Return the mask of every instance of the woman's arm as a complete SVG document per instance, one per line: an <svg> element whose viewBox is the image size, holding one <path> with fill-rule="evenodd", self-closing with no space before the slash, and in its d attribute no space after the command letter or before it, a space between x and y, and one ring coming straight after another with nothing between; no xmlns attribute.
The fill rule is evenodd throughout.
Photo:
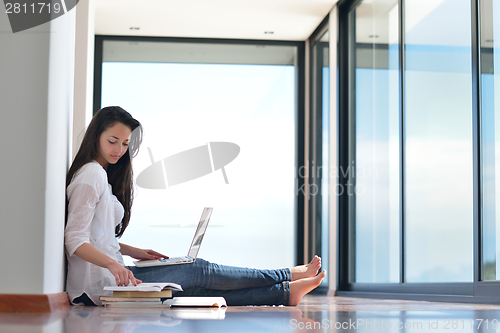
<svg viewBox="0 0 500 333"><path fill-rule="evenodd" d="M124 267L115 260L106 255L98 250L89 243L84 243L76 249L74 253L79 257L91 263L96 265L108 269L112 273L115 278L116 282L118 286L123 285L128 285L130 280L134 286L143 281L135 278L132 272Z"/></svg>
<svg viewBox="0 0 500 333"><path fill-rule="evenodd" d="M128 285L130 281L134 285L141 282L134 277L132 272L128 270L114 259L105 254L90 244L91 236L91 227L96 211L96 207L107 186L107 179L106 174L100 165L96 163L89 163L82 167L82 171L76 175L67 189L68 203L67 224L65 228L65 245L69 258L75 254L82 259L86 261L109 270L115 278L117 285ZM114 231L112 230L108 238L114 240ZM95 283L99 282L91 280L85 282Z"/></svg>
<svg viewBox="0 0 500 333"><path fill-rule="evenodd" d="M165 258L168 259L169 257L167 256L152 250L148 249L141 249L121 243L119 243L120 247L120 251L123 255L127 255L133 258L140 260L152 260L161 258Z"/></svg>

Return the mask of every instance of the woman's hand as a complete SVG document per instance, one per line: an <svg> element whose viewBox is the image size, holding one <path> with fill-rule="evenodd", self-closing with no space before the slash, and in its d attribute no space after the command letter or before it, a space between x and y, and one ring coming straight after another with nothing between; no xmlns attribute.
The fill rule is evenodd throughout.
<svg viewBox="0 0 500 333"><path fill-rule="evenodd" d="M170 257L157 252L150 249L138 249L137 253L133 256L132 257L139 260L151 260L164 258L167 259Z"/></svg>
<svg viewBox="0 0 500 333"><path fill-rule="evenodd" d="M115 260L101 252L88 243L83 243L74 253L82 259L101 267L106 268L112 273L115 278L116 282L118 286L127 285L131 282L134 286L138 284L143 282L135 278L132 272L124 267Z"/></svg>
<svg viewBox="0 0 500 333"><path fill-rule="evenodd" d="M136 279L131 271L127 269L117 262L113 261L108 264L106 268L112 273L115 278L116 282L118 286L125 286L129 285L130 282L135 286L140 283L142 283L142 281L138 279Z"/></svg>
<svg viewBox="0 0 500 333"><path fill-rule="evenodd" d="M127 255L138 260L152 260L159 259L163 258L168 259L169 257L158 252L154 251L150 249L143 249L137 248L124 244L120 243L121 248L120 251L123 255Z"/></svg>

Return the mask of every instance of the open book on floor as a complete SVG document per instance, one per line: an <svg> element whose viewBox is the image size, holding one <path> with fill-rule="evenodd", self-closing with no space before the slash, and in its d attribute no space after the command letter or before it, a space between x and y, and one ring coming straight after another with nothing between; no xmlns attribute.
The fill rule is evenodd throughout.
<svg viewBox="0 0 500 333"><path fill-rule="evenodd" d="M191 307L170 307L169 310L164 310L164 314L172 316L173 319L185 319L189 320L196 319L211 319L220 320L225 318L225 314L227 307Z"/></svg>
<svg viewBox="0 0 500 333"><path fill-rule="evenodd" d="M183 291L182 287L178 284L170 282L165 282L163 283L141 283L136 286L131 284L127 286L108 286L104 287L104 290L113 291L113 292L118 291L118 292L125 291L149 292L159 292L163 290L170 290Z"/></svg>
<svg viewBox="0 0 500 333"><path fill-rule="evenodd" d="M225 301L224 297L192 297L187 296L183 297L174 297L174 298L166 300L162 303L171 307L227 307L226 301Z"/></svg>

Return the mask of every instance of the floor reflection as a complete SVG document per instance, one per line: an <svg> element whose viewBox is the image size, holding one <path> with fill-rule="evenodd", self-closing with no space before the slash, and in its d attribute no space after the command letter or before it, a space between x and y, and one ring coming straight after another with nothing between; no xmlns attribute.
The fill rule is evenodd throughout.
<svg viewBox="0 0 500 333"><path fill-rule="evenodd" d="M270 307L239 307L228 310L224 308L217 309L205 308L148 309L132 308L124 309L73 307L63 320L64 324L64 332L122 333L157 332L171 331L180 332L222 332L226 331L239 332L287 332L292 318L302 323L312 320L304 317L302 311L298 308Z"/></svg>
<svg viewBox="0 0 500 333"><path fill-rule="evenodd" d="M0 332L4 332L85 333L194 332L330 332L338 331L349 332L500 332L500 305L481 305L385 300L373 300L319 296L309 296L297 307L248 307L208 308L147 309L138 308L72 307L51 313L36 314L30 313L0 313Z"/></svg>

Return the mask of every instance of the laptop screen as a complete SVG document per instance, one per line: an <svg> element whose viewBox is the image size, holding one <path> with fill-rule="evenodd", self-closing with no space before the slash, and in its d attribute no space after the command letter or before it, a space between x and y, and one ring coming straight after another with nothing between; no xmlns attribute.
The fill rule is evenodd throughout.
<svg viewBox="0 0 500 333"><path fill-rule="evenodd" d="M193 258L196 258L203 239L206 230L212 213L213 208L204 208L203 212L194 237L191 246L187 255Z"/></svg>

